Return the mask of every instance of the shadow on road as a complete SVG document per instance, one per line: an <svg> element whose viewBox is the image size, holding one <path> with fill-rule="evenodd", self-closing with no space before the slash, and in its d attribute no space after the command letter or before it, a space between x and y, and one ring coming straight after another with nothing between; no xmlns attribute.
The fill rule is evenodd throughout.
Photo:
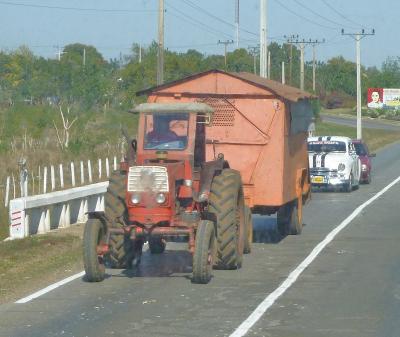
<svg viewBox="0 0 400 337"><path fill-rule="evenodd" d="M275 244L280 242L284 238L277 230L276 217L268 216L253 215L253 243L273 243Z"/></svg>
<svg viewBox="0 0 400 337"><path fill-rule="evenodd" d="M182 277L190 279L192 270L192 256L187 250L187 243L181 242L182 243L176 242L169 242L165 252L161 254L151 254L149 250L145 251L142 257L141 264L134 269L130 269L122 270L120 275L113 275L113 277ZM268 216L253 215L253 243L271 243L276 244L285 238L278 233L276 223L276 217Z"/></svg>
<svg viewBox="0 0 400 337"><path fill-rule="evenodd" d="M188 278L192 270L192 255L187 250L183 250L187 247L187 243L182 245L182 250L174 250L168 249L163 254L152 254L148 251L144 252L142 258L141 263L137 268L124 270L122 273L124 276L131 277L184 277Z"/></svg>

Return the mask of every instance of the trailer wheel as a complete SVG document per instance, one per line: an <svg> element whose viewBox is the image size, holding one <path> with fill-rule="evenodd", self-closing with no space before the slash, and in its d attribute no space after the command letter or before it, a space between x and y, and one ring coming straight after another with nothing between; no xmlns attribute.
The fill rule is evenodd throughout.
<svg viewBox="0 0 400 337"><path fill-rule="evenodd" d="M215 240L215 231L213 222L204 220L199 223L196 235L195 245L195 249L193 257L193 262L192 283L205 284L209 282L211 278L212 270L215 254L216 249Z"/></svg>
<svg viewBox="0 0 400 337"><path fill-rule="evenodd" d="M293 235L297 235L301 234L303 225L302 224L302 219L301 219L298 211L297 200L286 203L278 209L277 216L277 229L281 236L285 236L290 234Z"/></svg>
<svg viewBox="0 0 400 337"><path fill-rule="evenodd" d="M121 173L118 171L114 171L109 178L109 185L105 197L105 212L107 219L109 219L106 226L114 228L123 228L127 222L128 212L125 202L126 185L125 183L126 175ZM130 263L134 258L133 243L127 235L117 234L112 234L109 241L110 247L110 253L106 258L106 265L111 268L124 268L129 267Z"/></svg>
<svg viewBox="0 0 400 337"><path fill-rule="evenodd" d="M217 251L214 266L217 269L237 269L241 267L243 255L244 237L244 205L243 194L240 175L237 171L230 169L223 169L220 175L214 177L211 187L209 202L209 211L215 214L217 222Z"/></svg>
<svg viewBox="0 0 400 337"><path fill-rule="evenodd" d="M289 234L289 220L291 209L290 210L291 206L290 203L288 203L283 205L278 209L277 216L277 230L281 236L285 236Z"/></svg>
<svg viewBox="0 0 400 337"><path fill-rule="evenodd" d="M247 206L245 206L245 214L244 212L245 220L245 232L244 251L243 249L244 254L248 254L251 252L251 248L253 240L253 229L252 214L250 208Z"/></svg>
<svg viewBox="0 0 400 337"><path fill-rule="evenodd" d="M150 238L148 242L149 244L149 249L152 255L153 254L161 254L165 251L166 245L165 241L161 238Z"/></svg>
<svg viewBox="0 0 400 337"><path fill-rule="evenodd" d="M289 227L289 234L294 235L300 235L302 231L303 226L302 219L300 219L297 201L293 201L292 203L292 207L290 216Z"/></svg>
<svg viewBox="0 0 400 337"><path fill-rule="evenodd" d="M103 280L105 276L105 268L103 256L98 254L98 251L105 242L106 236L104 225L100 219L90 219L86 222L85 226L83 238L83 259L86 278L87 282L98 282Z"/></svg>

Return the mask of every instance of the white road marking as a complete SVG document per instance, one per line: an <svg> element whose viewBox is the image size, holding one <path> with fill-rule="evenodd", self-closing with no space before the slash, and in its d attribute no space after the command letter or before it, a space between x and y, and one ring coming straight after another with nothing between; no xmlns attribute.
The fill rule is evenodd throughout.
<svg viewBox="0 0 400 337"><path fill-rule="evenodd" d="M82 271L78 273L64 279L48 286L30 295L16 301L15 303L18 304L22 304L26 303L47 293L74 280L82 277L85 275L85 271ZM143 252L146 252L148 249L148 242L144 242Z"/></svg>
<svg viewBox="0 0 400 337"><path fill-rule="evenodd" d="M301 274L314 260L321 252L336 236L342 230L369 205L384 194L393 186L400 181L400 176L393 181L374 196L355 209L348 217L328 234L323 241L321 241L305 259L293 270L282 284L265 298L249 316L237 328L229 337L243 337L252 327L266 312L274 303L282 295L293 285Z"/></svg>
<svg viewBox="0 0 400 337"><path fill-rule="evenodd" d="M72 281L85 275L85 271L80 272L48 286L34 293L15 302L15 303L19 304L23 304L28 302L49 292Z"/></svg>

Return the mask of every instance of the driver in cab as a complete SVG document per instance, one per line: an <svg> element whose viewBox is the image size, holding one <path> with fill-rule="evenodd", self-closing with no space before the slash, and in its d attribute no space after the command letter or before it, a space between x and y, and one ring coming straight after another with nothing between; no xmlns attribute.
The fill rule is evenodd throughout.
<svg viewBox="0 0 400 337"><path fill-rule="evenodd" d="M157 118L154 122L154 129L147 134L147 142L154 143L161 143L170 142L178 140L178 136L174 131L170 130L169 119L161 118Z"/></svg>

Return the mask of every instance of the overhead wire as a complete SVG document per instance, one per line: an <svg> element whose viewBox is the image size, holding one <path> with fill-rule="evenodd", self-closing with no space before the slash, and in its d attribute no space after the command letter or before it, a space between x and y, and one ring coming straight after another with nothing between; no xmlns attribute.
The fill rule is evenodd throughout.
<svg viewBox="0 0 400 337"><path fill-rule="evenodd" d="M198 20L188 15L184 12L169 3L169 2L165 4L168 9L168 7L170 8L174 11L183 16L184 17L175 14L177 13L171 13L172 15L190 23L199 27L200 26L207 31L215 35L221 37L219 36L223 35L228 38L233 38L233 36L232 35L219 30L209 26Z"/></svg>
<svg viewBox="0 0 400 337"><path fill-rule="evenodd" d="M299 14L285 5L280 1L279 0L275 0L276 4L277 2L278 4L289 12L298 17L310 23L318 26L324 28L333 30L337 30L337 28L335 27L327 26L319 23Z"/></svg>
<svg viewBox="0 0 400 337"><path fill-rule="evenodd" d="M180 0L185 3L189 6L197 10L202 12L210 17L214 18L216 20L233 28L237 27L233 24L213 14L201 7L189 0ZM255 36L259 36L259 34L252 32L241 27L239 27L239 30Z"/></svg>
<svg viewBox="0 0 400 337"><path fill-rule="evenodd" d="M56 6L44 5L34 4L20 3L5 1L0 1L0 5L15 6L23 7L38 8L51 9L64 10L77 11L96 12L119 13L135 13L154 12L158 12L158 10L151 10L141 9L137 10L125 9L110 9L92 8L70 7Z"/></svg>
<svg viewBox="0 0 400 337"><path fill-rule="evenodd" d="M324 4L339 16L345 20L351 23L361 27L363 27L365 26L360 24L350 19L340 12L325 0L321 0Z"/></svg>
<svg viewBox="0 0 400 337"><path fill-rule="evenodd" d="M340 27L354 28L354 26L349 26L343 25L343 24L336 21L330 19L320 14L316 11L302 3L298 0L293 0L295 3L304 8L315 15L316 16L326 21L336 25Z"/></svg>

